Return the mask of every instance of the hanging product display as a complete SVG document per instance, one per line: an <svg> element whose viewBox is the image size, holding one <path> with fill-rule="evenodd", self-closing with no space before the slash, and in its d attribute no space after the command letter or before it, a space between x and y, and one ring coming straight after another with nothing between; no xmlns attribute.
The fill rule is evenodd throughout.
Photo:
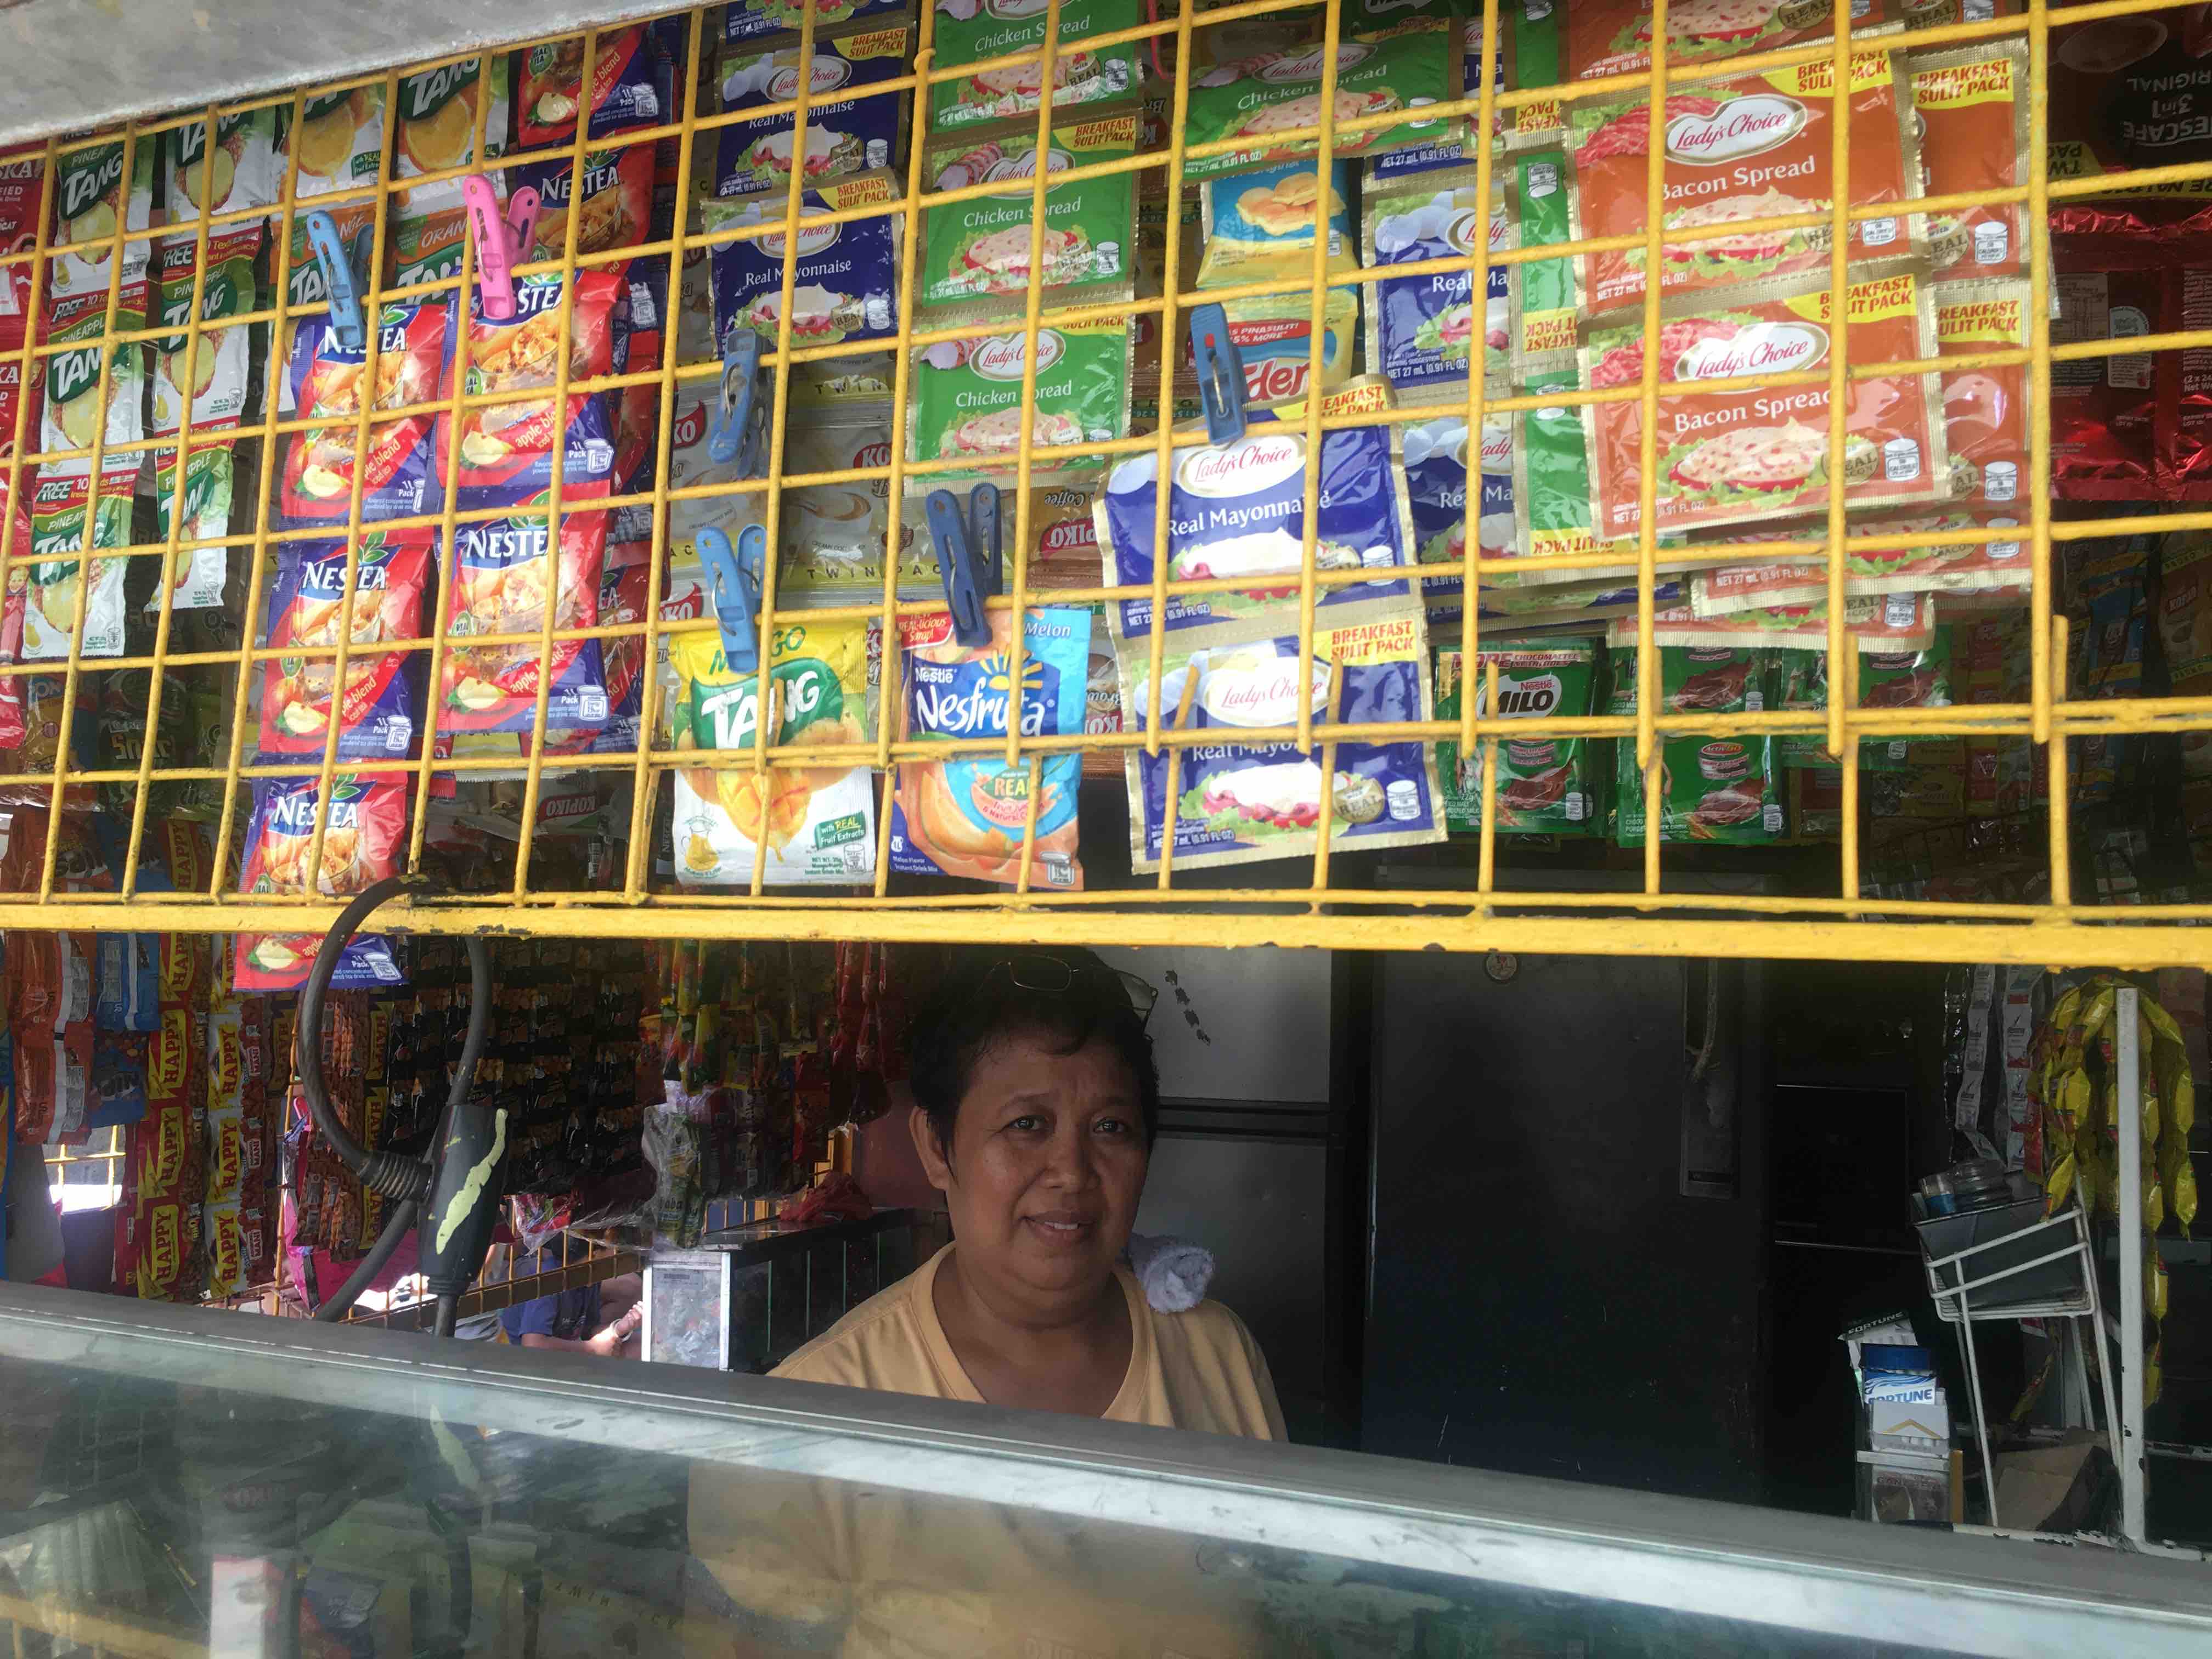
<svg viewBox="0 0 2212 1659"><path fill-rule="evenodd" d="M1633 883L1654 739L1667 858L1819 890L1850 940L1901 924L1860 898L1981 900L1968 922L2049 929L2057 961L2089 903L2136 902L2147 959L2166 960L2212 876L2212 750L2184 706L2154 729L2100 704L2212 688L2199 538L2156 520L2212 494L2212 349L2189 343L2212 318L2202 180L2105 181L2198 154L2161 101L2195 85L2203 29L1909 0L1834 8L1684 0L1658 28L1638 0L1507 0L1486 42L1468 4L1376 0L1244 16L1111 1L734 0L726 7L416 62L77 136L0 159L0 477L8 507L0 675L1 811L58 811L16 922L87 879L131 889L90 949L151 935L129 848L181 824L209 837L204 880L144 908L224 917L225 1001L289 998L333 902L404 869L531 935L632 915L640 933L854 934L940 906L974 933L1176 936L1178 906L1121 894L1124 877L1214 870L1229 938L1328 943L1322 922L1359 916L1361 940L1468 946L1555 917L1604 947L1633 905L1495 906L1499 835L1522 883L1551 857ZM670 1170L714 1140L724 1107L703 1073L629 1103L664 1111ZM94 1018L87 1060L114 1103L155 1104L142 1030ZM420 951L363 942L338 987L368 1006L410 990ZM1375 895L1415 866L1478 902L1393 907ZM1742 894L1722 890L1683 924L1725 954ZM2031 168L2032 63L2046 65L2049 153ZM52 1118L82 1127L99 1108L62 1081ZM321 1231L357 1243L373 1206L362 1194ZM2020 199L2045 173L2062 182L2043 226ZM1664 99L1603 78L1639 72L1668 59ZM1759 916L1808 951L1813 914ZM1909 956L1936 951L1926 930L1874 935ZM1291 916L1285 883L1325 895Z"/></svg>

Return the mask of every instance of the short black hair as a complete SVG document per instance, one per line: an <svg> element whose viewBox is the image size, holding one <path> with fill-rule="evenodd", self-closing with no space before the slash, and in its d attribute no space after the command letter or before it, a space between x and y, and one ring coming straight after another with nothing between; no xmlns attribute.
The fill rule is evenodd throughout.
<svg viewBox="0 0 2212 1659"><path fill-rule="evenodd" d="M1120 976L1091 951L1078 947L1018 950L962 950L915 1014L909 1042L910 1086L943 1151L950 1156L959 1105L968 1091L976 1061L994 1042L1013 1031L1037 1032L1051 1041L1050 1052L1073 1055L1094 1041L1102 1041L1119 1053L1136 1083L1146 1145L1149 1150L1157 1136L1160 1091L1152 1042ZM1037 988L1037 981L1058 977L1044 963L1056 962L1066 969L1065 988Z"/></svg>

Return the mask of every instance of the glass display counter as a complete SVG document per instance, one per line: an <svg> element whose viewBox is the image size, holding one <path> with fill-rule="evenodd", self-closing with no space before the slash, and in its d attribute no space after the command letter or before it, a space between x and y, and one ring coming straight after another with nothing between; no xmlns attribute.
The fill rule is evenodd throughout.
<svg viewBox="0 0 2212 1659"><path fill-rule="evenodd" d="M807 1654L1218 1659L1245 1655L1439 1657L2212 1652L2212 1575L2172 1561L1824 1519L1352 1455L835 1389L727 1374L6 1287L0 1290L0 1626L13 1654L493 1655Z"/></svg>

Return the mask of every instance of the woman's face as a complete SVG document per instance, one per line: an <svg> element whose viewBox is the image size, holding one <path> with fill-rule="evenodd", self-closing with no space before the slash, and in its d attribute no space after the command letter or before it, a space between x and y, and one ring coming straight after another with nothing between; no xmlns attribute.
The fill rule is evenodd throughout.
<svg viewBox="0 0 2212 1659"><path fill-rule="evenodd" d="M977 1059L958 1109L951 1149L940 1149L918 1108L912 1124L926 1172L946 1195L963 1273L1001 1303L1026 1304L1040 1311L1097 1296L1127 1242L1149 1165L1139 1093L1128 1066L1114 1048L1095 1040L1073 1054L1054 1053L1033 1033L1014 1031L994 1041Z"/></svg>

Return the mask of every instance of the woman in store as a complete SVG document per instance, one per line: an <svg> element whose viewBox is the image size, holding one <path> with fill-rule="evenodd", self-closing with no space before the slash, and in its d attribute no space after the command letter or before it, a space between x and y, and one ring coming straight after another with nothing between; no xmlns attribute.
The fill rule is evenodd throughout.
<svg viewBox="0 0 2212 1659"><path fill-rule="evenodd" d="M1156 992L1082 950L972 957L945 980L915 1022L910 1129L928 1181L945 1194L955 1241L910 1277L863 1304L787 1360L776 1376L1264 1438L1282 1438L1283 1421L1266 1362L1240 1319L1213 1302L1177 1315L1152 1311L1121 1256L1136 1216L1157 1130L1159 1082L1144 1022Z"/></svg>
<svg viewBox="0 0 2212 1659"><path fill-rule="evenodd" d="M1140 1201L1158 1115L1158 1080L1144 1024L1154 993L1082 950L969 957L938 988L913 1027L911 1130L927 1176L945 1194L955 1241L907 1279L872 1298L784 1364L779 1377L1276 1440L1283 1421L1266 1362L1237 1316L1210 1301L1181 1315L1153 1312L1121 1258ZM972 1499L921 1496L855 1482L702 1465L691 1474L689 1546L701 1569L690 1577L684 1638L688 1652L728 1656L802 1650L908 1659L1146 1652L1214 1656L1254 1652L1261 1613L1247 1588L1203 1569L1192 1540L1164 1531L1073 1521ZM806 1403L834 1411L829 1395Z"/></svg>

